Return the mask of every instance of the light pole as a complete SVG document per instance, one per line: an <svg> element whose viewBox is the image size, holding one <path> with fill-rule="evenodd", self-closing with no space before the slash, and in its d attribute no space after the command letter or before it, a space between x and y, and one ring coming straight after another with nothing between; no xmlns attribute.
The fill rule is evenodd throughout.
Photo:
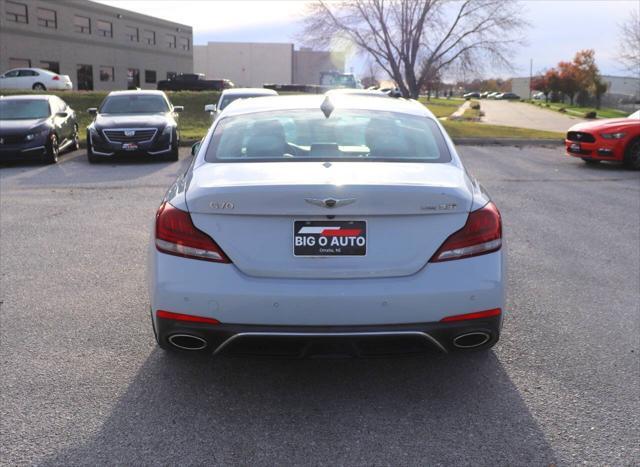
<svg viewBox="0 0 640 467"><path fill-rule="evenodd" d="M530 62L530 66L529 85L529 99L531 102L532 96L532 72L533 64L533 60L531 57Z"/></svg>

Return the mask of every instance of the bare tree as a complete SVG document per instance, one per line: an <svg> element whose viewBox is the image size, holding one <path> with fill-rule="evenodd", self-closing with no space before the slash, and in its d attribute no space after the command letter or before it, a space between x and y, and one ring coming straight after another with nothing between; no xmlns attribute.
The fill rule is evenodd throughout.
<svg viewBox="0 0 640 467"><path fill-rule="evenodd" d="M620 47L619 58L625 68L629 71L633 72L635 76L640 76L640 11L633 9L628 18L620 27L620 34L619 43Z"/></svg>
<svg viewBox="0 0 640 467"><path fill-rule="evenodd" d="M521 42L516 36L527 24L522 17L517 2L513 0L403 0L359 0L336 2L320 0L310 5L301 39L308 44L323 47L334 45L337 40L348 41L355 45L359 51L368 54L396 82L404 95L416 98L423 87L436 76L442 76L443 72L454 67L464 70L480 71L486 63L510 69L513 46Z"/></svg>
<svg viewBox="0 0 640 467"><path fill-rule="evenodd" d="M379 86L379 82L377 78L379 73L379 67L377 63L373 60L369 59L366 66L366 76L362 77L362 83L365 88L368 88L374 86L376 87Z"/></svg>

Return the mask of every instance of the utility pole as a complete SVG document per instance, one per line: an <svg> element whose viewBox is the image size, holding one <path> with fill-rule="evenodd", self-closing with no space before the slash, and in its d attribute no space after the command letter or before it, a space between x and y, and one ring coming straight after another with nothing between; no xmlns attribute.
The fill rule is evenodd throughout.
<svg viewBox="0 0 640 467"><path fill-rule="evenodd" d="M531 57L530 62L530 66L529 85L529 100L533 99L532 98L532 74L533 64L533 60Z"/></svg>

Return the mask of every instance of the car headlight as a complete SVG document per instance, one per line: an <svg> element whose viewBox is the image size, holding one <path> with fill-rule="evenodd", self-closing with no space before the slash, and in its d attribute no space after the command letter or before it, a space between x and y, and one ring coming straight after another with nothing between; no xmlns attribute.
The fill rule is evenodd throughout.
<svg viewBox="0 0 640 467"><path fill-rule="evenodd" d="M173 131L174 127L175 126L167 125L164 129L162 133L162 135L171 135Z"/></svg>
<svg viewBox="0 0 640 467"><path fill-rule="evenodd" d="M37 131L27 134L25 137L25 141L32 141L38 137L43 135L47 135L50 131L48 129L45 129Z"/></svg>
<svg viewBox="0 0 640 467"><path fill-rule="evenodd" d="M613 133L604 133L600 135L605 139L621 139L625 137L626 135L626 133L622 132L617 132Z"/></svg>

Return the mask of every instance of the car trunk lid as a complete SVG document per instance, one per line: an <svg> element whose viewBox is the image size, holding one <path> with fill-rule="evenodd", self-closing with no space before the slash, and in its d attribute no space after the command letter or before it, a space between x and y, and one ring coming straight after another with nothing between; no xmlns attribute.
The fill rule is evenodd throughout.
<svg viewBox="0 0 640 467"><path fill-rule="evenodd" d="M385 277L410 275L421 269L446 238L464 225L472 202L470 187L463 170L453 164L367 162L266 162L206 164L195 169L188 188L186 201L194 224L213 238L244 274L260 277L322 278L339 278ZM366 254L355 256L294 256L294 225L295 221L304 221L316 227L327 221L327 228L335 227L337 221L366 223ZM335 201L335 207L327 207L325 200Z"/></svg>

